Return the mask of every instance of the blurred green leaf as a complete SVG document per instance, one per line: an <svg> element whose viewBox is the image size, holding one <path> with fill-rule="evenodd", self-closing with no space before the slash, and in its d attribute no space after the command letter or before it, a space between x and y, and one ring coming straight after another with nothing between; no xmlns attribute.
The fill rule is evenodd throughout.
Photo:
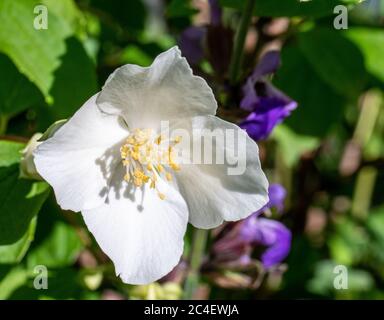
<svg viewBox="0 0 384 320"><path fill-rule="evenodd" d="M354 4L359 2L359 0L320 0L301 1L297 0L257 0L255 6L254 13L256 16L277 17L291 16L319 17L333 14L334 7L340 4ZM245 0L220 0L220 3L224 6L238 9L242 9L245 3Z"/></svg>
<svg viewBox="0 0 384 320"><path fill-rule="evenodd" d="M33 240L36 227L36 221L37 221L36 217L32 219L27 231L23 237L13 244L0 246L0 264L12 264L17 263L21 261L25 255L30 245Z"/></svg>
<svg viewBox="0 0 384 320"><path fill-rule="evenodd" d="M82 299L87 292L81 285L79 277L78 270L70 268L63 268L61 269L48 269L48 289L44 290L36 290L33 286L33 276L29 271L31 278L27 279L23 286L18 286L17 290L12 290L12 294L8 298L12 300L45 300L60 299L58 300L67 299Z"/></svg>
<svg viewBox="0 0 384 320"><path fill-rule="evenodd" d="M0 167L5 167L10 166L19 162L21 158L21 152L25 146L25 145L26 144L17 142L5 140L0 140Z"/></svg>
<svg viewBox="0 0 384 320"><path fill-rule="evenodd" d="M281 149L283 157L282 161L284 161L287 166L291 167L295 165L300 158L304 153L315 149L320 143L319 139L315 138L311 136L305 136L296 134L288 127L284 125L279 125L274 129L273 136L277 141Z"/></svg>
<svg viewBox="0 0 384 320"><path fill-rule="evenodd" d="M25 0L21 1L3 0L0 3L0 19L1 23L0 34L0 51L8 55L22 73L26 75L32 82L36 84L46 97L53 82L53 72L60 64L59 58L65 51L65 45L64 40L68 35L69 30L66 27L64 23L53 14L49 12L48 29L36 30L33 23L36 16L34 13L34 7L40 3L36 0Z"/></svg>
<svg viewBox="0 0 384 320"><path fill-rule="evenodd" d="M146 9L142 1L140 0L129 1L125 0L111 0L107 1L101 0L91 0L91 7L96 10L96 14L100 15L105 19L107 14L110 19L112 19L108 21L114 23L116 22L122 26L126 31L135 32L139 32L143 30L145 25L146 19Z"/></svg>
<svg viewBox="0 0 384 320"><path fill-rule="evenodd" d="M314 266L321 257L321 252L312 246L309 240L303 235L295 234L293 237L291 251L288 256L287 261L288 266L295 266L295 268L289 267L287 271L284 276L284 287L289 291L285 294L288 298L292 298L292 292L297 293L298 296L301 296L301 294L305 289L306 281L311 278ZM305 255L302 253L305 252Z"/></svg>
<svg viewBox="0 0 384 320"><path fill-rule="evenodd" d="M23 179L19 179L19 166L15 164L10 167L0 167L0 245L4 245L11 244L19 240L26 232L29 226L31 220L39 211L42 205L46 199L49 192L49 187L47 183L43 182L35 182Z"/></svg>
<svg viewBox="0 0 384 320"><path fill-rule="evenodd" d="M282 66L278 71L274 79L276 86L298 102L298 107L286 121L285 123L298 134L323 137L331 130L333 126L339 122L343 114L345 102L341 96L336 93L319 77L300 50L296 47L285 47L282 52Z"/></svg>
<svg viewBox="0 0 384 320"><path fill-rule="evenodd" d="M367 78L367 74L365 69L363 56L358 48L348 39L342 36L340 32L336 30L323 28L316 28L308 32L299 34L299 46L307 60L319 76L325 82L337 92L342 95L357 98L364 87Z"/></svg>
<svg viewBox="0 0 384 320"><path fill-rule="evenodd" d="M32 268L37 265L44 265L49 268L55 268L64 267L72 265L80 252L84 248L75 230L67 224L61 221L57 221L50 233L38 246L30 250L27 259L27 263L30 268Z"/></svg>
<svg viewBox="0 0 384 320"><path fill-rule="evenodd" d="M21 74L12 62L6 55L0 54L0 68L3 79L0 83L0 114L4 114L10 116L14 115L34 105L39 102L43 102L42 96L37 87L32 83L23 75Z"/></svg>
<svg viewBox="0 0 384 320"><path fill-rule="evenodd" d="M13 292L18 288L22 286L27 282L28 276L27 271L20 266L13 268L8 268L4 266L0 266L0 300L8 299ZM6 270L1 270L3 268Z"/></svg>
<svg viewBox="0 0 384 320"><path fill-rule="evenodd" d="M367 70L381 81L384 82L384 33L382 29L366 28L352 28L346 32L346 36L354 42L356 46L358 46L363 54L365 59L365 63Z"/></svg>
<svg viewBox="0 0 384 320"><path fill-rule="evenodd" d="M370 263L371 261L373 267L379 271L384 278L384 271L382 267L384 260L384 206L381 206L370 211L368 216L367 223L367 229L370 235L370 247L372 255L370 258Z"/></svg>
<svg viewBox="0 0 384 320"><path fill-rule="evenodd" d="M189 17L197 13L199 11L197 10L191 6L191 1L187 0L171 0L167 7L166 13L169 18Z"/></svg>
<svg viewBox="0 0 384 320"><path fill-rule="evenodd" d="M133 45L129 46L123 50L121 58L122 63L136 64L142 66L149 66L152 62L153 59L145 52L138 47Z"/></svg>
<svg viewBox="0 0 384 320"><path fill-rule="evenodd" d="M369 238L364 229L362 228L349 218L345 217L346 218L340 218L334 225L335 229L334 233L331 234L328 239L328 243L331 255L336 262L341 263L347 265L351 265L359 262L364 258L368 251Z"/></svg>
<svg viewBox="0 0 384 320"><path fill-rule="evenodd" d="M373 288L375 283L373 277L368 272L364 270L348 268L347 271L347 279L348 289L342 290L338 290L334 288L334 280L338 273L334 273L334 268L338 265L334 262L329 260L324 260L317 263L314 274L314 276L308 283L308 289L313 293L325 296L335 295L341 298L356 298L363 297L359 294L363 294Z"/></svg>
<svg viewBox="0 0 384 320"><path fill-rule="evenodd" d="M369 213L367 223L367 227L381 244L383 249L383 254L384 252L384 207L378 207L380 208L376 208Z"/></svg>

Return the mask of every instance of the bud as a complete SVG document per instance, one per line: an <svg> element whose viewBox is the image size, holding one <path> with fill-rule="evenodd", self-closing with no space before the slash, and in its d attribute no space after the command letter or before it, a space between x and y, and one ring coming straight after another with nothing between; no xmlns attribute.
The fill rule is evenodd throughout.
<svg viewBox="0 0 384 320"><path fill-rule="evenodd" d="M130 299L151 300L176 300L181 298L182 294L182 289L179 284L171 282L167 282L162 284L155 282L147 285L143 285L135 286L131 289L130 294Z"/></svg>
<svg viewBox="0 0 384 320"><path fill-rule="evenodd" d="M93 291L97 290L100 286L103 280L103 276L102 272L98 271L85 271L82 278L84 284L89 290Z"/></svg>
<svg viewBox="0 0 384 320"><path fill-rule="evenodd" d="M34 150L42 143L38 140L44 135L41 133L37 133L32 136L32 137L25 148L21 151L22 155L21 161L20 164L20 177L22 178L31 179L42 180L41 176L39 174L36 169L34 162L34 156L33 154Z"/></svg>
<svg viewBox="0 0 384 320"><path fill-rule="evenodd" d="M64 120L59 120L53 123L44 133L45 134L39 133L34 134L30 140L25 148L21 151L22 157L20 164L20 177L23 178L28 179L43 180L37 171L34 162L34 157L33 153L38 146L44 141L51 137L65 124L67 120L63 119Z"/></svg>

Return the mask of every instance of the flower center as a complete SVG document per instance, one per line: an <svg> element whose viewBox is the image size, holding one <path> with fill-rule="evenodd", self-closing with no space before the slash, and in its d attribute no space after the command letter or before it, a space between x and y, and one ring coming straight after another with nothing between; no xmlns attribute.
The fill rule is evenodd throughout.
<svg viewBox="0 0 384 320"><path fill-rule="evenodd" d="M137 187L141 187L145 184L149 183L150 188L156 190L159 197L164 201L165 195L158 190L157 185L158 178L164 178L168 181L172 181L173 172L180 170L180 166L174 161L174 146L180 142L181 137L177 137L172 140L165 140L162 135L155 136L152 129L135 129L126 139L120 150L122 162L126 169L124 180L127 182L132 182Z"/></svg>

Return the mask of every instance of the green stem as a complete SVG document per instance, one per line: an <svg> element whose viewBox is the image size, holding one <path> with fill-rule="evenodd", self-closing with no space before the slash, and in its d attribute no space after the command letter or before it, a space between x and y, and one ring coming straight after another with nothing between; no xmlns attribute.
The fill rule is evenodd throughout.
<svg viewBox="0 0 384 320"><path fill-rule="evenodd" d="M354 141L358 142L361 147L364 147L365 145L370 139L374 131L377 120L379 117L380 110L383 102L383 97L381 92L376 90L371 90L365 94L362 105L358 121L355 130L353 137Z"/></svg>
<svg viewBox="0 0 384 320"><path fill-rule="evenodd" d="M244 7L242 15L235 37L235 41L234 45L230 64L229 69L229 79L231 84L236 84L239 76L239 72L242 62L244 45L249 26L253 13L254 6L255 4L255 0L246 0L246 3Z"/></svg>
<svg viewBox="0 0 384 320"><path fill-rule="evenodd" d="M1 115L0 113L0 135L4 135L6 133L8 121L8 117L5 115Z"/></svg>
<svg viewBox="0 0 384 320"><path fill-rule="evenodd" d="M366 145L370 140L375 131L377 120L380 116L381 109L383 102L383 97L381 92L376 90L371 90L365 94L362 105L361 110L354 134L353 139L355 141L359 144L363 152L366 150ZM369 211L378 173L378 169L371 166L364 166L359 172L357 176L352 203L351 213L355 217L362 220L366 219Z"/></svg>
<svg viewBox="0 0 384 320"><path fill-rule="evenodd" d="M364 220L368 215L371 204L372 197L378 173L377 169L373 167L368 166L361 169L357 177L352 203L351 211L353 216L359 219Z"/></svg>
<svg viewBox="0 0 384 320"><path fill-rule="evenodd" d="M194 230L190 262L190 267L188 275L185 281L184 290L184 299L192 299L195 293L199 283L199 272L202 262L207 241L208 237L208 230L198 229Z"/></svg>

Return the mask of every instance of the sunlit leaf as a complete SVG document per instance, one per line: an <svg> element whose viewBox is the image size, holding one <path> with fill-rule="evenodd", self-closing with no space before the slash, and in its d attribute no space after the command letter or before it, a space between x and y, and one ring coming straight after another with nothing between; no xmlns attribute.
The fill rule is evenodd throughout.
<svg viewBox="0 0 384 320"><path fill-rule="evenodd" d="M365 63L367 70L381 81L384 82L384 33L382 29L366 28L352 28L346 32L346 36L352 40L360 49L363 54L365 59Z"/></svg>
<svg viewBox="0 0 384 320"><path fill-rule="evenodd" d="M21 158L21 150L26 146L24 145L26 144L17 142L5 140L0 140L0 167L5 167L10 166L19 162Z"/></svg>
<svg viewBox="0 0 384 320"><path fill-rule="evenodd" d="M277 87L281 89L293 99L298 102L298 107L285 122L292 129L299 134L323 137L331 130L334 125L338 124L343 114L345 103L344 99L325 83L317 74L300 50L296 47L286 47L282 52L282 66L278 71L275 77L274 81Z"/></svg>
<svg viewBox="0 0 384 320"><path fill-rule="evenodd" d="M40 243L29 252L27 259L28 266L32 267L36 265L44 265L50 268L55 268L69 266L73 264L83 246L74 228L61 221L57 221L51 231L41 243Z"/></svg>
<svg viewBox="0 0 384 320"><path fill-rule="evenodd" d="M21 261L25 255L30 245L33 240L36 227L36 221L37 221L36 217L32 219L27 231L23 237L13 244L0 246L0 264L11 264L16 263Z"/></svg>
<svg viewBox="0 0 384 320"><path fill-rule="evenodd" d="M37 30L34 27L34 19L38 16L34 14L34 7L40 3L35 0L25 0L21 1L7 0L2 0L0 3L0 19L1 23L0 34L0 51L8 55L22 73L26 75L41 90L44 95L48 96L49 90L53 82L53 71L60 65L60 61L59 57L65 52L65 44L64 39L69 35L69 31L63 22L52 13L49 13L48 28Z"/></svg>
<svg viewBox="0 0 384 320"><path fill-rule="evenodd" d="M28 275L26 270L20 266L14 268L10 268L5 266L0 266L0 300L8 299L13 292L18 288L24 285L28 279Z"/></svg>
<svg viewBox="0 0 384 320"><path fill-rule="evenodd" d="M314 30L300 34L299 37L299 46L308 62L312 66L314 71L331 87L339 94L355 98L361 93L367 79L367 75L364 64L364 58L357 46L348 39L342 36L340 32L334 29L322 28L315 28Z"/></svg>

